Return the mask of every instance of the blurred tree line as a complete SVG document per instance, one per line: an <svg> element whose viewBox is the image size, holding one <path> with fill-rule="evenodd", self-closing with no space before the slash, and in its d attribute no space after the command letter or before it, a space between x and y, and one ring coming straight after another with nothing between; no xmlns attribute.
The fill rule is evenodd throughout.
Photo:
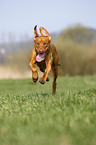
<svg viewBox="0 0 96 145"><path fill-rule="evenodd" d="M86 28L80 25L76 25L75 27L71 27L61 32L60 35L52 40L52 43L55 44L56 47L59 54L59 62L61 66L59 68L59 74L62 75L96 75L96 37L95 37L93 32ZM18 69L19 71L24 73L25 72L29 70L29 62L32 49L33 45L27 45L26 49L24 50L19 50L14 52L14 53L7 56L7 65L9 65L13 68L11 69Z"/></svg>
<svg viewBox="0 0 96 145"><path fill-rule="evenodd" d="M59 56L59 60L61 65L59 69L61 75L96 75L96 39L93 32L86 28L80 25L78 25L76 26L71 28L71 27L65 30L55 39L54 39L53 43L55 44L58 49Z"/></svg>

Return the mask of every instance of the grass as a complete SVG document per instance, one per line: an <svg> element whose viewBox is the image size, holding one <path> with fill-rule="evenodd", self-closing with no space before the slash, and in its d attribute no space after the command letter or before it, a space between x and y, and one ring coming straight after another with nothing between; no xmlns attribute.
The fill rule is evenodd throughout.
<svg viewBox="0 0 96 145"><path fill-rule="evenodd" d="M78 145L96 145L96 76L88 76L84 77L79 76L75 77L58 77L57 90L56 96L51 94L52 80L44 85L40 85L38 81L35 85L30 79L3 80L0 80L0 145Z"/></svg>

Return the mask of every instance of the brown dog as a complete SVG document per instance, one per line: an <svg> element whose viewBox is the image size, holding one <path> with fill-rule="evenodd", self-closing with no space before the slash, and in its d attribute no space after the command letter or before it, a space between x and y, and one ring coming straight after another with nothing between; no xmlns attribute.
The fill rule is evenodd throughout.
<svg viewBox="0 0 96 145"><path fill-rule="evenodd" d="M32 52L30 59L30 67L32 71L32 78L35 83L38 79L38 76L37 69L35 65L36 63L38 67L39 67L42 72L44 72L43 76L42 77L39 81L42 85L43 84L47 81L49 81L49 80L48 76L51 70L52 67L52 69L54 78L53 83L53 88L52 93L55 93L56 91L56 81L58 74L58 54L55 47L51 42L51 37L49 33L48 34L47 30L42 27L40 27L40 32L42 36L39 36L36 29L37 28L37 24L34 28L34 43L35 41Z"/></svg>

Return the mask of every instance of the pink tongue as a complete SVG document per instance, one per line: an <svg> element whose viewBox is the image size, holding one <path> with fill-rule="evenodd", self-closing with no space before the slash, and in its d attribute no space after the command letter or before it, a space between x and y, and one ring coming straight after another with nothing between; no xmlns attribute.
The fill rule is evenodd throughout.
<svg viewBox="0 0 96 145"><path fill-rule="evenodd" d="M42 54L38 54L36 57L36 61L39 62L40 62L45 59L45 57L46 53Z"/></svg>

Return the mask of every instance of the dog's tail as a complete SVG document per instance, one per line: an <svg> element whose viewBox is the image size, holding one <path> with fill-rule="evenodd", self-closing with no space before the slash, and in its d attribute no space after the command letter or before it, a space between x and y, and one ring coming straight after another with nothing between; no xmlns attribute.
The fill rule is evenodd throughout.
<svg viewBox="0 0 96 145"><path fill-rule="evenodd" d="M34 30L34 37L39 37L38 33L37 32L37 25L35 25Z"/></svg>

